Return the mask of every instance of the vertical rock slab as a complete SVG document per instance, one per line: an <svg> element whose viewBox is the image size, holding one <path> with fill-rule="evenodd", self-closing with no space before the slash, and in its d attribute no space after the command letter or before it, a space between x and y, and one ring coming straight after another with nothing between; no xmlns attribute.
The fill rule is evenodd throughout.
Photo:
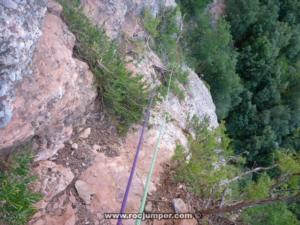
<svg viewBox="0 0 300 225"><path fill-rule="evenodd" d="M41 152L38 159L45 159L50 157L59 149L63 146L63 142L69 138L72 132L72 126L84 113L89 106L94 102L95 92L93 89L93 75L89 70L86 64L72 57L75 38L64 23L59 16L62 10L60 5L53 1L48 1L48 11L45 16L42 28L42 35L39 40L32 59L32 74L24 76L17 86L14 87L15 99L11 96L7 96L11 103L12 119L5 127L0 128L0 149L5 148L26 140L34 135L40 136L42 141L41 146Z"/></svg>
<svg viewBox="0 0 300 225"><path fill-rule="evenodd" d="M31 62L33 53L38 39L41 35L40 25L46 11L46 0L27 0L23 1L15 0L2 0L0 3L0 128L5 128L11 119L13 114L11 105L14 99L14 88L18 80L21 80L24 74L30 74L31 72L28 66Z"/></svg>

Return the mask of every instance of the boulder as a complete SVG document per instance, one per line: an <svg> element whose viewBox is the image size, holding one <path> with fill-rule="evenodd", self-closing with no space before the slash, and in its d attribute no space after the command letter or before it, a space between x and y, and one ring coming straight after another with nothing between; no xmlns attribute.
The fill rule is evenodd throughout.
<svg viewBox="0 0 300 225"><path fill-rule="evenodd" d="M87 139L89 136L91 132L91 128L85 128L87 129L83 129L85 130L81 132L79 136L81 139Z"/></svg>
<svg viewBox="0 0 300 225"><path fill-rule="evenodd" d="M1 106L2 97L0 95L0 117L4 115L0 123L0 153L5 150L1 150L25 141L34 136L39 136L41 140L40 150L38 159L44 160L50 157L63 147L63 143L69 139L73 130L73 126L84 114L84 113L94 101L96 93L93 87L93 75L89 70L88 65L77 59L73 58L73 49L75 42L75 37L68 29L66 25L59 16L61 8L56 2L52 0L48 1L48 11L45 16L41 29L43 34L38 41L37 38L40 34L38 27L39 21L42 16L42 11L46 9L38 8L43 6L42 1L32 0L34 1L25 0L27 1L18 1L21 9L13 10L4 9L0 2L0 13L7 13L7 20L1 22L0 31L0 36L15 29L17 33L8 38L4 37L5 42L1 42L0 49L12 49L10 55L0 56L0 64L10 65L9 58L16 58L15 66L7 66L10 70L1 67L1 74L8 74L0 77L0 92L2 92L7 82L3 85L2 77L12 76L19 77L19 84L13 88L14 94L6 94L5 101L10 103L10 109ZM28 64L22 58L31 59L32 72L30 75L23 67ZM18 46L27 45L26 42L22 41L23 36L28 39L28 43L33 43L29 47L30 51L26 53L27 47L20 50ZM11 119L6 123L3 119L9 111L11 112ZM36 45L35 52L31 49ZM27 2L24 6L22 2Z"/></svg>
<svg viewBox="0 0 300 225"><path fill-rule="evenodd" d="M180 198L175 198L177 199L173 199L172 202L174 209L176 213L186 213L188 212L188 208L184 201Z"/></svg>
<svg viewBox="0 0 300 225"><path fill-rule="evenodd" d="M81 180L77 180L75 183L75 187L79 196L84 202L85 204L89 205L91 202L92 197L93 193L90 188L90 187L85 181Z"/></svg>
<svg viewBox="0 0 300 225"><path fill-rule="evenodd" d="M24 75L31 76L32 74L30 67L32 60L33 53L36 47L38 40L42 33L40 27L46 11L46 0L26 0L22 1L4 0L0 2L0 84L0 129L5 128L11 120L13 115L13 103L15 99L15 88L17 84L24 76Z"/></svg>
<svg viewBox="0 0 300 225"><path fill-rule="evenodd" d="M53 197L60 193L64 191L72 181L74 177L74 175L70 169L65 167L61 165L59 165L51 161L45 160L46 161L41 161L39 162L37 167L34 168L34 174L36 174L39 179L34 188L36 192L40 192L43 196L43 201L46 202L50 201Z"/></svg>

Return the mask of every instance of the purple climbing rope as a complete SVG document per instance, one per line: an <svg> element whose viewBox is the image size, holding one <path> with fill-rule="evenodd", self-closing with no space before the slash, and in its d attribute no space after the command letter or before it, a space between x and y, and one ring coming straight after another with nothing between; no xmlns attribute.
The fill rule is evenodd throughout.
<svg viewBox="0 0 300 225"><path fill-rule="evenodd" d="M132 166L129 178L128 179L126 190L124 195L120 212L120 214L121 215L125 213L126 206L132 181L135 171L136 166L137 164L139 153L142 147L144 136L145 130L147 126L150 116L150 110L152 105L153 95L154 94L152 94L148 105L146 114L144 120L140 135L139 140L137 147L136 152ZM117 225L122 225L122 219L120 215L118 220Z"/></svg>

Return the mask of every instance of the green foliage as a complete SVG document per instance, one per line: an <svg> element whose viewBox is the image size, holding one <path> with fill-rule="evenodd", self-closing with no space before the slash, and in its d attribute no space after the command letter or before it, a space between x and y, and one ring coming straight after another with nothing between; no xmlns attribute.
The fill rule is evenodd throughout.
<svg viewBox="0 0 300 225"><path fill-rule="evenodd" d="M300 162L299 156L288 151L277 151L277 155L278 163L279 167L282 172L282 173L289 174L295 174L300 173L300 166L299 162Z"/></svg>
<svg viewBox="0 0 300 225"><path fill-rule="evenodd" d="M30 218L37 210L32 205L37 202L41 199L41 195L37 193L32 192L29 188L30 185L36 178L30 175L30 163L32 159L31 155L27 153L20 154L15 155L11 163L10 167L6 170L0 171L0 224L18 225L22 225L27 223Z"/></svg>
<svg viewBox="0 0 300 225"><path fill-rule="evenodd" d="M212 96L217 109L216 111L219 119L221 120L225 118L232 107L239 103L240 100L238 96L242 89L239 77L235 71L237 59L237 53L233 47L233 43L230 31L230 27L224 19L220 18L216 25L212 25L210 14L203 12L203 10L197 9L197 16L187 17L185 21L185 28L183 38L183 44L187 50L186 54L190 65L195 68L196 72L200 74L203 73L203 78L209 85ZM197 6L196 2L188 1L184 4L191 4L190 8L196 8Z"/></svg>
<svg viewBox="0 0 300 225"><path fill-rule="evenodd" d="M178 145L175 151L175 155L173 159L178 163L175 179L178 181L187 183L191 190L191 191L204 198L209 196L213 187L217 196L221 194L224 189L222 188L217 188L221 181L228 179L237 175L239 169L229 164L225 164L221 162L223 157L228 160L232 154L232 150L229 146L230 141L229 140L224 133L224 124L215 130L211 130L208 126L207 120L200 122L195 116L190 122L191 128L195 134L194 137L189 137L189 149L188 153L185 152L182 146ZM222 150L221 153L217 150Z"/></svg>
<svg viewBox="0 0 300 225"><path fill-rule="evenodd" d="M140 120L143 113L144 108L147 103L147 88L142 80L142 76L134 76L128 71L126 69L123 59L114 43L112 43L101 29L93 25L85 15L73 4L66 0L59 1L63 4L63 16L70 29L76 36L76 46L74 50L76 56L87 62L91 70L95 76L95 83L100 95L106 107L115 117L119 124L118 128L120 133L125 133L128 129L130 125Z"/></svg>
<svg viewBox="0 0 300 225"><path fill-rule="evenodd" d="M281 21L284 21L289 23L290 24L299 24L300 20L300 2L297 0L280 0L280 6L279 17Z"/></svg>
<svg viewBox="0 0 300 225"><path fill-rule="evenodd" d="M178 0L177 3L179 4L182 11L184 15L185 15L188 17L198 17L203 11L205 7L207 7L208 4L212 2L212 0Z"/></svg>
<svg viewBox="0 0 300 225"><path fill-rule="evenodd" d="M162 9L159 14L160 22L157 28L159 35L155 39L155 51L157 51L159 55L162 59L164 63L177 63L181 64L183 59L182 56L183 56L179 45L177 45L177 41L180 34L179 24L180 14L179 8L172 8L168 9Z"/></svg>
<svg viewBox="0 0 300 225"><path fill-rule="evenodd" d="M148 33L151 37L156 38L159 34L157 28L160 22L160 19L155 17L152 15L150 10L149 9L145 9L143 12L143 23L144 27Z"/></svg>
<svg viewBox="0 0 300 225"><path fill-rule="evenodd" d="M265 173L264 173L257 179L259 180L255 182L251 180L248 180L247 184L245 186L242 191L243 193L243 198L249 200L258 200L266 198L270 195L270 190L273 183L270 177Z"/></svg>
<svg viewBox="0 0 300 225"><path fill-rule="evenodd" d="M295 214L293 215L296 215L299 222L300 220L300 200L297 201L292 203L288 205L289 210Z"/></svg>
<svg viewBox="0 0 300 225"><path fill-rule="evenodd" d="M275 169L267 170L268 175L261 172L245 176L242 180L231 185L232 193L231 198L238 200L257 200L281 194L285 195L292 195L299 190L299 177L291 174L299 174L299 159L296 153L299 152L300 134L299 129L300 119L300 5L298 0L226 0L226 17L218 19L217 23L211 19L209 14L203 11L202 1L181 0L181 10L186 16L184 34L181 40L187 50L187 57L190 65L194 66L198 73L203 73L204 79L209 85L216 106L219 119L225 119L229 136L236 154L245 156L247 161L246 166L250 168L261 166L278 165ZM188 172L198 174L193 179L200 177L210 183L210 176L202 176L199 171L204 171L205 175L210 174L205 169L193 164L193 154L189 164L193 168ZM243 173L249 169L234 168L235 173ZM188 183L194 184L190 179L186 178ZM265 218L276 216L265 214ZM197 184L205 185L205 181ZM231 167L236 165L230 162ZM227 174L228 179L233 177ZM186 177L192 176L187 173ZM281 208L283 214L286 212Z"/></svg>
<svg viewBox="0 0 300 225"><path fill-rule="evenodd" d="M209 84L212 95L217 108L218 119L226 119L229 135L233 139L234 147L237 153L247 152L248 166L259 165L269 165L273 163L273 152L280 147L299 149L300 137L298 129L300 122L300 33L300 24L299 2L294 0L226 0L226 7L227 19L230 25L221 17L216 24L211 22L210 15L203 11L202 1L187 1L181 0L182 12L187 14L183 38L190 65L194 66L197 72L204 74L203 78Z"/></svg>
<svg viewBox="0 0 300 225"><path fill-rule="evenodd" d="M280 203L275 203L270 205L260 206L255 207L247 209L243 212L241 216L241 220L246 224L265 225L299 225L300 223L297 219L297 217L288 209L286 203L282 203L278 202Z"/></svg>
<svg viewBox="0 0 300 225"><path fill-rule="evenodd" d="M231 23L231 33L234 39L235 40L239 40L243 39L246 34L247 29L258 20L258 18L260 2L259 0L254 0L250 1L246 0L226 0L226 10L229 21L233 21Z"/></svg>
<svg viewBox="0 0 300 225"><path fill-rule="evenodd" d="M184 59L182 51L178 43L180 33L179 26L178 21L179 23L180 13L179 8L172 8L168 9L162 9L157 17L154 17L148 9L145 9L143 15L143 20L144 26L150 37L153 48L162 59L163 63L167 65L167 75L169 76L164 76L162 83L166 88L169 78L172 73L172 79L170 87L171 91L181 100L185 98L184 91L180 88L179 83L183 85L187 84L188 73L182 68L184 63ZM161 89L164 94L167 94L163 87Z"/></svg>
<svg viewBox="0 0 300 225"><path fill-rule="evenodd" d="M189 138L189 147L187 151L181 145L177 145L173 159L176 164L175 180L186 183L189 189L204 200L213 198L217 203L226 189L230 190L230 194L223 195L227 202L242 202L246 203L253 202L248 207L253 205L262 200L276 199L276 197L280 197L295 196L299 195L300 175L300 161L299 154L293 154L288 151L277 151L274 157L274 165L267 168L254 168L251 170L243 168L245 161L243 157L235 155L231 147L231 141L226 135L225 127L223 123L216 130L209 129L207 120L201 121L194 117L190 120L188 128L193 133ZM278 173L273 175L272 177L268 175L267 171L277 167ZM255 175L260 174L260 176Z"/></svg>
<svg viewBox="0 0 300 225"><path fill-rule="evenodd" d="M248 151L248 166L257 165L261 165L265 166L273 163L273 154L276 149L287 147L291 149L293 148L297 150L299 141L298 129L300 124L300 108L299 99L300 95L299 91L300 87L300 39L299 12L294 10L292 3L296 8L300 5L295 1L282 1L276 0L262 1L245 1L227 0L227 13L236 46L238 47L239 53L237 65L237 71L242 79L245 89L240 96L242 101L233 108L227 120L229 134L234 141L235 148L238 153Z"/></svg>

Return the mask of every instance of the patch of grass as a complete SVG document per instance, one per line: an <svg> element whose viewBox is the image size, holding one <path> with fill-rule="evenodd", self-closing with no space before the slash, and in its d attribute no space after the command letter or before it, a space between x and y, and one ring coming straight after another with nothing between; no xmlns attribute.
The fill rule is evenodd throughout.
<svg viewBox="0 0 300 225"><path fill-rule="evenodd" d="M63 6L63 17L69 28L76 37L76 43L74 53L77 57L88 63L90 69L95 76L95 83L106 109L112 113L118 123L118 129L121 134L126 133L131 124L137 122L141 119L145 107L147 103L147 95L148 89L145 82L143 82L141 76L134 76L126 69L123 57L121 55L115 43L109 40L104 31L90 22L90 21L75 4L67 0L61 0L59 1Z"/></svg>
<svg viewBox="0 0 300 225"><path fill-rule="evenodd" d="M7 225L19 225L26 224L29 220L32 215L37 211L32 205L37 202L41 199L41 194L32 192L29 188L30 184L36 179L30 173L30 164L33 158L31 154L27 153L19 153L14 156L11 161L9 166L5 165L3 161L0 164L1 168L5 168L0 171L0 224Z"/></svg>

